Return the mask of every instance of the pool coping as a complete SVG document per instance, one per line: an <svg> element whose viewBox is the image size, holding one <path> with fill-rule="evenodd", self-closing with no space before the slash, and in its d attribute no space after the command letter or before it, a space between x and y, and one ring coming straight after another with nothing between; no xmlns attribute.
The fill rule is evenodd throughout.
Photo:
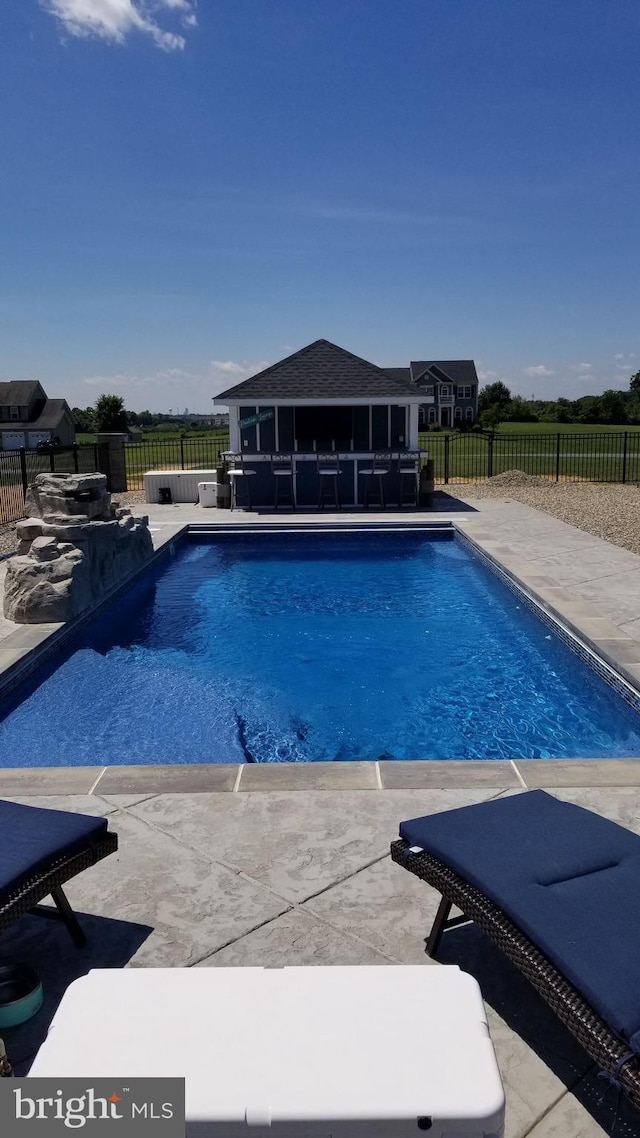
<svg viewBox="0 0 640 1138"><path fill-rule="evenodd" d="M172 764L153 766L48 767L0 768L0 794L12 795L168 793L286 791L424 789L457 786L497 789L562 786L640 785L640 757L624 759L429 760L294 764ZM531 571L525 559L516 555L484 531L481 517L452 519L426 519L407 523L368 520L364 527L369 530L450 528L472 547L486 563L553 625L582 654L592 655L620 680L619 693L636 707L640 706L640 643L592 607L574 598L569 588ZM147 563L114 586L97 605L66 624L23 625L0 641L0 697L19 685L88 621L157 562L172 552L173 543L192 532L247 532L252 526L198 525L186 522L165 526L154 534L154 553ZM307 531L363 529L363 521L348 518L306 525ZM270 532L294 529L284 521L268 526Z"/></svg>
<svg viewBox="0 0 640 1138"><path fill-rule="evenodd" d="M112 797L137 795L139 799L168 794L233 794L299 792L384 792L416 790L481 789L498 793L527 789L573 787L640 787L640 758L622 759L435 760L334 763L329 762L284 764L209 764L146 766L3 768L0 772L0 796L14 798L89 796Z"/></svg>

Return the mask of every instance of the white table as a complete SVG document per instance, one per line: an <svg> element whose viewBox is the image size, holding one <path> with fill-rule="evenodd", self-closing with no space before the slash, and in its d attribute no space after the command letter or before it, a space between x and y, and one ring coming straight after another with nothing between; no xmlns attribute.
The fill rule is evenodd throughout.
<svg viewBox="0 0 640 1138"><path fill-rule="evenodd" d="M241 1134L274 1138L417 1138L425 1128L433 1138L502 1138L504 1095L477 981L452 965L366 967L134 969L92 971L67 989L29 1076L96 1078L101 1075L122 1081L135 1076L186 1077L187 1134L203 1138L229 1138Z"/></svg>

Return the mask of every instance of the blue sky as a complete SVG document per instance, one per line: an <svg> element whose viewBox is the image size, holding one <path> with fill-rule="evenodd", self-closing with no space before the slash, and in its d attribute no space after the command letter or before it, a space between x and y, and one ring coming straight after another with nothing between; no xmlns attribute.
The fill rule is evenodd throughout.
<svg viewBox="0 0 640 1138"><path fill-rule="evenodd" d="M404 365L412 358L473 357L484 380L501 378L523 395L574 397L608 387L624 387L640 366L640 101L638 64L640 6L632 0L199 0L3 0L0 18L0 228L0 379L40 378L49 394L86 407L103 391L121 393L129 408L209 410L213 393L322 336L382 365Z"/></svg>

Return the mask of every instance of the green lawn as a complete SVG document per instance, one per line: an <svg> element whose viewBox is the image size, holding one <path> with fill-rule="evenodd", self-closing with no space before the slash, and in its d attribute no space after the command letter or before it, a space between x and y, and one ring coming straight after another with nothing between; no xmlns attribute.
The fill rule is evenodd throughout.
<svg viewBox="0 0 640 1138"><path fill-rule="evenodd" d="M499 432L491 443L488 437L472 432L462 434L433 432L420 435L420 444L434 461L435 477L438 482L451 482L481 479L513 469L554 480L633 482L640 480L640 432L635 430L625 435L611 431L523 433Z"/></svg>
<svg viewBox="0 0 640 1138"><path fill-rule="evenodd" d="M498 434L524 434L567 433L571 434L612 433L623 433L627 431L640 431L640 425L608 425L604 424L552 423L541 422L523 423L507 422L500 425Z"/></svg>
<svg viewBox="0 0 640 1138"><path fill-rule="evenodd" d="M420 435L420 445L434 461L436 481L454 483L481 479L513 469L554 480L569 481L640 481L640 427L627 428L626 437L624 428L595 425L532 423L522 424L502 424L491 443L488 436L473 432L427 432ZM228 448L228 433L222 428L203 432L185 432L181 440L180 432L146 432L142 442L127 444L126 457L129 489L143 489L143 473L150 469L213 469L219 462L220 451Z"/></svg>

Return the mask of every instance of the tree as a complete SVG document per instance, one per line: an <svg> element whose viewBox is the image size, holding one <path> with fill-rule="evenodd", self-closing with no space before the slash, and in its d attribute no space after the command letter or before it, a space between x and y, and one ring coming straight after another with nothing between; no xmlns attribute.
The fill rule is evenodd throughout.
<svg viewBox="0 0 640 1138"><path fill-rule="evenodd" d="M92 433L94 429L93 424L93 408L82 409L78 407L73 407L72 414L77 433Z"/></svg>
<svg viewBox="0 0 640 1138"><path fill-rule="evenodd" d="M124 407L124 399L119 396L102 394L97 401L93 412L94 424L94 429L99 432L127 432L127 414Z"/></svg>
<svg viewBox="0 0 640 1138"><path fill-rule="evenodd" d="M623 424L627 421L627 417L624 397L624 393L609 389L604 392L600 398L601 416L604 422L615 424Z"/></svg>
<svg viewBox="0 0 640 1138"><path fill-rule="evenodd" d="M487 429L496 431L500 423L504 418L504 406L498 403L492 403L484 408L480 413L479 418L481 425Z"/></svg>
<svg viewBox="0 0 640 1138"><path fill-rule="evenodd" d="M512 399L511 393L504 383L499 380L494 383L487 385L479 391L478 406L479 412L481 413L494 405L501 408L501 418L505 418Z"/></svg>
<svg viewBox="0 0 640 1138"><path fill-rule="evenodd" d="M531 422L538 421L539 417L533 403L526 400L523 397L516 395L511 400L509 407L508 420L514 422Z"/></svg>

